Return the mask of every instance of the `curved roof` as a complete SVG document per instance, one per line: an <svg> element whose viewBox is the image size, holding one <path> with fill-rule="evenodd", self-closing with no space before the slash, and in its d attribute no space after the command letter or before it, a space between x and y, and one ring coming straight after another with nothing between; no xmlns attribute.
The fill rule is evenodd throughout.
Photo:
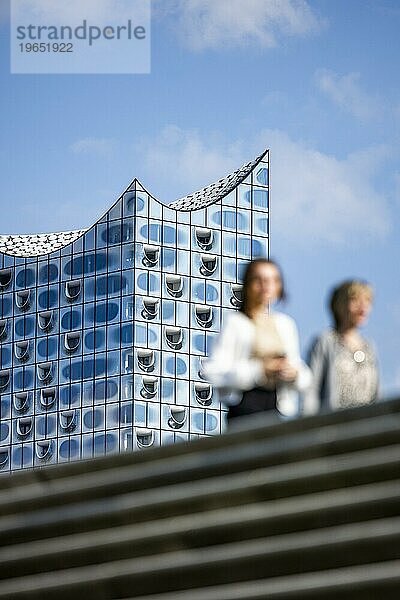
<svg viewBox="0 0 400 600"><path fill-rule="evenodd" d="M60 249L73 242L86 232L86 229L72 231L55 233L24 235L0 235L0 252L19 257L27 257L43 255Z"/></svg>
<svg viewBox="0 0 400 600"><path fill-rule="evenodd" d="M204 208L218 201L227 195L237 187L252 171L266 154L266 151L254 160L242 166L242 167L216 182L193 193L177 200L168 205L172 209L184 211L189 211Z"/></svg>
<svg viewBox="0 0 400 600"><path fill-rule="evenodd" d="M0 235L0 253L20 257L29 257L45 255L62 248L75 241L86 232L88 228L71 231L54 233L19 235ZM186 196L176 200L166 206L177 211L190 211L204 208L219 201L236 188L241 182L245 180L252 171L268 152L268 149L255 159L216 182Z"/></svg>

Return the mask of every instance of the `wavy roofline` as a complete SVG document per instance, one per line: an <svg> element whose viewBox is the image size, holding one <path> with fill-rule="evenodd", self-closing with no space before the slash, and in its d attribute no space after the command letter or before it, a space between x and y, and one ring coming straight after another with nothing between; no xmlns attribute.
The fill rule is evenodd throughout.
<svg viewBox="0 0 400 600"><path fill-rule="evenodd" d="M32 258L38 256L45 256L62 249L82 238L86 233L104 219L104 218L128 192L136 191L136 185L140 187L151 199L162 206L178 212L190 212L203 209L222 200L247 178L258 165L269 153L269 147L264 152L238 169L215 182L192 193L166 204L151 194L136 177L108 209L88 228L54 233L30 234L0 234L0 254L19 258ZM37 248L42 246L43 252L36 252Z"/></svg>

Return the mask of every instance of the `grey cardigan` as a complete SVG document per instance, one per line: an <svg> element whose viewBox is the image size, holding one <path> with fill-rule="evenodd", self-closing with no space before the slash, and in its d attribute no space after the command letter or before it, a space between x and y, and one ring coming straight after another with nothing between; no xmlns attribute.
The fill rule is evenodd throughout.
<svg viewBox="0 0 400 600"><path fill-rule="evenodd" d="M311 346L307 362L312 370L312 382L310 386L302 395L302 412L305 414L314 414L319 411L333 410L337 408L338 390L338 384L334 367L338 341L333 329L329 329L316 338ZM375 359L375 366L377 363L376 354L372 345L364 339ZM378 385L373 399L376 400L378 396Z"/></svg>

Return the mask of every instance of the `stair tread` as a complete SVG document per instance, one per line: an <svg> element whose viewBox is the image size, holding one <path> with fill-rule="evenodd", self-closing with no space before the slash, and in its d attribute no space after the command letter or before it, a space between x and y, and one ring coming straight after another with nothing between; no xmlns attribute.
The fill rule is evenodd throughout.
<svg viewBox="0 0 400 600"><path fill-rule="evenodd" d="M330 511L345 509L349 515L353 510L355 522L360 508L383 501L398 500L400 505L400 480L377 484L370 484L325 492L321 492L283 499L271 500L227 509L223 508L171 518L165 518L148 522L62 536L9 545L4 544L0 549L0 565L32 556L41 557L62 555L78 550L87 551L92 547L102 547L107 548L124 543L136 544L178 536L189 535L195 531L212 536L225 527L235 528L253 525L262 525L290 518L299 520L317 511L321 518ZM300 528L295 531L305 531Z"/></svg>
<svg viewBox="0 0 400 600"><path fill-rule="evenodd" d="M252 501L258 501L261 488L265 494L272 485L277 486L289 481L296 486L302 481L310 486L313 479L320 477L329 479L365 469L368 470L380 468L398 467L400 463L400 445L391 446L344 455L315 459L294 464L258 469L237 475L230 475L204 479L193 483L185 483L88 501L65 506L61 506L29 512L6 515L0 518L0 537L9 536L18 531L25 532L54 524L58 527L84 518L86 526L96 518L104 519L113 515L127 513L132 517L136 511L142 520L148 516L154 518L153 512L160 508L169 515L176 504L180 510L188 510L191 501L202 505L201 510L207 510L207 503L217 503L229 506L235 493L242 494L245 488L248 498L250 491L256 496Z"/></svg>
<svg viewBox="0 0 400 600"><path fill-rule="evenodd" d="M134 582L135 578L155 578L178 571L182 575L183 570L192 568L205 569L210 566L225 569L227 574L229 568L240 569L241 561L260 557L266 561L274 554L295 551L302 555L311 549L318 550L327 548L343 550L343 546L357 540L374 540L377 544L382 536L386 542L400 539L400 518L370 524L370 533L367 526L361 524L357 526L336 528L334 539L326 538L326 531L322 531L286 536L282 539L256 540L199 549L185 550L158 555L113 561L70 569L59 570L11 579L2 580L0 598L6 593L11 594L20 590L28 589L32 592L40 590L44 593L61 587L65 595L70 587L72 593L77 585L104 585L107 581L120 577L128 577ZM361 555L358 560L363 563ZM298 569L302 568L300 563Z"/></svg>
<svg viewBox="0 0 400 600"><path fill-rule="evenodd" d="M226 472L227 467L234 465L237 472L243 472L258 457L266 457L273 461L274 457L287 455L288 464L301 458L300 449L309 453L319 448L325 450L331 446L333 451L341 442L349 441L353 444L362 439L372 444L375 436L381 435L385 445L388 433L395 434L400 441L400 412L354 422L329 425L320 430L315 429L293 432L289 435L262 439L235 446L229 450L223 446L206 451L199 447L197 452L178 454L173 459L161 456L158 460L133 465L117 466L106 470L82 473L52 479L50 468L42 469L34 483L27 483L24 479L16 480L15 486L2 488L0 492L0 512L4 513L8 510L25 510L27 506L42 503L44 496L48 503L55 503L62 498L63 502L72 502L77 498L82 499L86 493L89 498L100 493L108 494L116 494L121 486L125 488L133 486L137 489L148 489L160 482L168 483L178 476L181 480L192 481L197 477L203 477L206 466ZM115 456L115 461L118 465L119 456ZM47 469L51 474L44 475ZM57 467L62 471L63 465Z"/></svg>
<svg viewBox="0 0 400 600"><path fill-rule="evenodd" d="M374 584L389 582L400 583L400 560L382 562L360 566L348 567L317 572L248 582L206 587L202 589L194 589L142 596L135 596L135 600L277 600L286 598L289 593L291 598L301 598L300 594L333 591L338 593ZM118 600L133 600L133 597L123 596Z"/></svg>

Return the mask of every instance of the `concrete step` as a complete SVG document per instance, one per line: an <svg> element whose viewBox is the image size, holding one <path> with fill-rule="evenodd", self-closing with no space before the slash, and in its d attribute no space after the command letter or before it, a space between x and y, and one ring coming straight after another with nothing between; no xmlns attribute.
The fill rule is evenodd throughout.
<svg viewBox="0 0 400 600"><path fill-rule="evenodd" d="M104 496L108 497L155 487L171 485L181 482L191 482L214 476L234 474L258 467L295 462L320 456L329 456L343 454L358 450L400 443L400 413L386 414L326 426L320 429L291 430L288 434L242 443L232 447L208 448L197 444L197 452L188 452L182 447L182 454L139 464L120 465L120 456L116 456L107 469L52 478L53 470L40 469L42 478L32 483L22 478L16 478L15 485L0 490L0 515L28 511L45 505L49 507L97 498ZM62 472L64 466L59 466L58 471ZM91 460L85 464L90 468Z"/></svg>
<svg viewBox="0 0 400 600"><path fill-rule="evenodd" d="M125 589L135 590L135 594L145 594L149 589L153 593L200 587L209 579L215 584L222 584L324 570L400 558L400 517L314 531L201 548L102 563L73 569L59 569L51 572L11 579L1 582L0 598L13 598L28 588L32 596L41 594L48 599L66 600L78 590L88 600L97 600L102 589L112 587L113 595L122 594Z"/></svg>
<svg viewBox="0 0 400 600"><path fill-rule="evenodd" d="M121 596L107 595L98 598L110 598L122 600L177 600L323 600L398 600L400 585L400 560L337 569L330 569L326 571L288 576L255 581L217 586L209 585L202 588L158 594L148 594L140 596L127 595L125 591Z"/></svg>
<svg viewBox="0 0 400 600"><path fill-rule="evenodd" d="M185 454L195 454L200 451L205 451L221 448L237 447L250 441L262 440L297 432L331 426L336 424L356 422L388 414L393 415L400 412L400 399L396 398L361 407L348 409L331 413L319 414L314 416L284 421L271 414L244 417L231 426L229 431L220 436L215 436L193 440L189 443L184 443L160 447L155 447L139 452L118 454L118 466L129 466L155 462L159 459L166 459ZM87 473L104 472L115 467L115 454L101 457L56 465L50 465L40 468L15 472L11 476L6 474L2 475L2 491L11 488L49 481Z"/></svg>
<svg viewBox="0 0 400 600"><path fill-rule="evenodd" d="M0 545L68 534L153 520L157 518L169 517L250 503L304 493L308 491L318 491L395 478L400 470L400 446L396 445L337 456L333 456L269 468L257 469L241 474L222 476L126 494L30 512L7 515L0 519Z"/></svg>
<svg viewBox="0 0 400 600"><path fill-rule="evenodd" d="M156 520L141 524L128 525L86 533L68 535L21 544L5 545L0 549L0 578L21 572L29 573L45 571L61 566L72 567L99 562L106 556L111 559L150 555L156 552L168 552L178 549L190 549L291 532L305 531L342 523L353 523L400 514L400 480L379 484L372 484L278 500L216 510L179 517Z"/></svg>

